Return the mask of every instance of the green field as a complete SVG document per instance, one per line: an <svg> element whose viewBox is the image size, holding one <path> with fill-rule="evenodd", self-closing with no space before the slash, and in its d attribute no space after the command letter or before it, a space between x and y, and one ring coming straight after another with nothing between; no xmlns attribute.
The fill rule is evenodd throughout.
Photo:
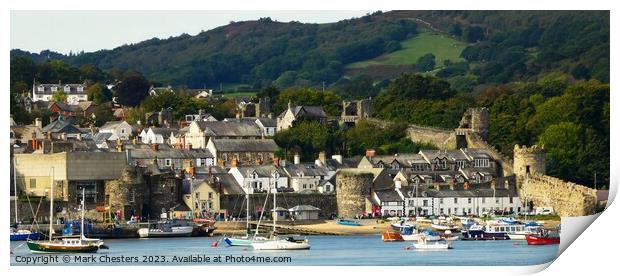
<svg viewBox="0 0 620 276"><path fill-rule="evenodd" d="M364 61L352 63L346 66L347 69L365 68L370 66L383 65L409 65L414 64L423 54L431 53L436 56L436 62L437 66L443 66L443 61L447 59L454 62L464 60L458 56L468 44L454 39L446 35L433 33L426 31L422 31L417 36L401 42L402 49L391 53L380 56L376 58Z"/></svg>
<svg viewBox="0 0 620 276"><path fill-rule="evenodd" d="M222 95L229 98L233 98L239 96L256 96L257 92L253 91L240 91L238 92L226 92L221 94L219 93L215 94L218 95Z"/></svg>

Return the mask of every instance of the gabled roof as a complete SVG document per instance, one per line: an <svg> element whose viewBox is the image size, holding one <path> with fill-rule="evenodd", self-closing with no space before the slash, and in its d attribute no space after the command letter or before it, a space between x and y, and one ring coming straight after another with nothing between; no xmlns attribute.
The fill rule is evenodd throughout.
<svg viewBox="0 0 620 276"><path fill-rule="evenodd" d="M167 159L165 158L174 159L188 159L209 158L213 158L213 156L209 150L205 149L194 149L190 150L186 149L176 149L172 148L166 149L159 148L158 150L154 150L150 148L145 148L133 149L129 150L130 158L135 159Z"/></svg>
<svg viewBox="0 0 620 276"><path fill-rule="evenodd" d="M286 174L284 170L280 167L276 167L272 165L252 165L248 166L240 166L236 167L242 175L243 177L247 177L251 176L254 172L256 173L258 177L271 177L272 172L276 170L277 170L280 175L281 178L286 176Z"/></svg>
<svg viewBox="0 0 620 276"><path fill-rule="evenodd" d="M300 116L304 116L312 118L327 118L327 115L321 106L296 106L286 110L279 115L278 117L283 118L286 113L289 109L290 110L295 118L297 118Z"/></svg>
<svg viewBox="0 0 620 276"><path fill-rule="evenodd" d="M210 139L217 151L226 152L275 152L278 148L278 147L274 140L270 139Z"/></svg>
<svg viewBox="0 0 620 276"><path fill-rule="evenodd" d="M114 133L106 132L100 132L94 135L93 140L98 145L110 140L110 138L113 134Z"/></svg>
<svg viewBox="0 0 620 276"><path fill-rule="evenodd" d="M277 125L277 120L274 118L267 118L262 117L255 119L260 122L263 127L276 127Z"/></svg>
<svg viewBox="0 0 620 276"><path fill-rule="evenodd" d="M398 193L398 192L393 189L388 189L390 190L379 190L375 191L375 193L381 202L402 202L403 200Z"/></svg>
<svg viewBox="0 0 620 276"><path fill-rule="evenodd" d="M74 120L72 118L66 119L59 115L58 119L50 123L44 127L43 127L42 131L45 132L60 133L64 132L65 133L79 133L81 132L77 127L72 124Z"/></svg>
<svg viewBox="0 0 620 276"><path fill-rule="evenodd" d="M206 136L217 137L261 137L262 133L260 129L256 123L252 120L244 121L246 120L236 120L234 121L199 121L195 122L199 125L200 130L204 132Z"/></svg>
<svg viewBox="0 0 620 276"><path fill-rule="evenodd" d="M305 211L320 211L321 209L314 206L308 205L298 205L289 209L288 211L294 212Z"/></svg>
<svg viewBox="0 0 620 276"><path fill-rule="evenodd" d="M57 91L63 91L70 95L79 94L86 94L86 85L84 84L61 84L63 83L57 84L36 84L36 82L33 86L34 92L35 94L42 95L50 95L56 92L52 91L52 87L56 87ZM67 87L71 88L68 92L64 90L66 86ZM39 87L43 87L43 91L39 91ZM82 87L82 91L78 91L78 87Z"/></svg>
<svg viewBox="0 0 620 276"><path fill-rule="evenodd" d="M287 164L284 168L290 177L297 177L302 175L305 176L327 176L328 173L326 168L318 166L313 163L303 163L299 164Z"/></svg>
<svg viewBox="0 0 620 276"><path fill-rule="evenodd" d="M171 128L163 128L151 127L152 132L157 135L160 135L165 139L169 138L172 132L177 132L178 130L179 129Z"/></svg>

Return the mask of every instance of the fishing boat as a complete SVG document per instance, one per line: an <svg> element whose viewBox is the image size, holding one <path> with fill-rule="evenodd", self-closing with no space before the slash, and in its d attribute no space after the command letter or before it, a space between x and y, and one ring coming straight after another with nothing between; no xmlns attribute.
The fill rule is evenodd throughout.
<svg viewBox="0 0 620 276"><path fill-rule="evenodd" d="M560 238L559 231L545 230L541 229L537 234L530 234L526 235L526 240L528 245L544 245L559 244L560 242Z"/></svg>
<svg viewBox="0 0 620 276"><path fill-rule="evenodd" d="M100 249L108 249L107 245L105 245L103 241L99 239L90 239L83 236L85 235L80 235L79 238L64 238L60 240L52 240L53 226L52 224L53 220L53 196L50 196L50 223L49 227L50 231L48 241L37 241L27 240L27 246L32 253L95 253ZM81 225L83 226L85 204L84 195L84 190L83 188L82 193L81 210L82 208L81 217L82 221ZM54 196L53 189L54 185L51 185L50 194ZM85 232L82 228L81 233ZM52 180L53 178L53 172L52 174Z"/></svg>
<svg viewBox="0 0 620 276"><path fill-rule="evenodd" d="M191 236L194 229L194 225L192 225L189 221L185 220L175 219L166 219L158 221L157 223L151 225L147 228L141 228L137 231L140 238L150 238L179 237L187 237Z"/></svg>
<svg viewBox="0 0 620 276"><path fill-rule="evenodd" d="M413 248L417 250L443 250L452 249L452 243L447 241L437 241L431 242L427 240L423 237L419 237L421 238L415 243L413 243Z"/></svg>
<svg viewBox="0 0 620 276"><path fill-rule="evenodd" d="M277 216L274 212L273 217L273 226L271 238L270 240L265 241L254 239L252 239L252 246L254 250L310 250L310 245L308 239L296 239L292 237L284 238L279 238L276 234L276 226ZM277 171L272 172L272 176L275 180L274 185L270 191L272 190L273 194L273 202L274 210L276 207L276 199L277 189L276 185L279 175ZM258 233L258 224L257 226L254 238L256 238ZM263 217L265 207L261 213L261 218ZM268 199L269 192L267 196ZM260 217L259 222L260 224Z"/></svg>
<svg viewBox="0 0 620 276"><path fill-rule="evenodd" d="M343 219L338 219L336 223L340 225L349 226L359 226L361 225L359 221L355 220Z"/></svg>
<svg viewBox="0 0 620 276"><path fill-rule="evenodd" d="M389 230L382 233L382 240L385 242L397 242L404 241L403 237L401 233L396 231Z"/></svg>
<svg viewBox="0 0 620 276"><path fill-rule="evenodd" d="M450 224L434 224L434 223L430 225L434 230L441 231L445 231L447 230L454 231L458 230L458 227L454 225Z"/></svg>

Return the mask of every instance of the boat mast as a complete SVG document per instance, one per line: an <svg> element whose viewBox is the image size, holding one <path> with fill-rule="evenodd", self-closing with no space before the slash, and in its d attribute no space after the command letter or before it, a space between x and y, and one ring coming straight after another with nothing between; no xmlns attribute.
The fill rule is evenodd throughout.
<svg viewBox="0 0 620 276"><path fill-rule="evenodd" d="M250 229L249 222L250 219L249 214L249 209L250 211L249 204L249 194L247 191L245 196L246 200L246 236L248 236L249 235L248 230ZM249 192L249 189L248 190Z"/></svg>
<svg viewBox="0 0 620 276"><path fill-rule="evenodd" d="M81 209L81 225L80 236L80 240L82 240L84 236L84 222L85 204L85 186L83 186L82 188L82 192Z"/></svg>
<svg viewBox="0 0 620 276"><path fill-rule="evenodd" d="M273 218L273 235L275 238L276 228L277 213L276 206L276 196L277 190L276 188L277 178L274 177L275 181L273 187L273 214L272 212Z"/></svg>
<svg viewBox="0 0 620 276"><path fill-rule="evenodd" d="M50 207L49 236L49 241L52 241L53 225L53 215L54 189L54 168L52 165L51 170L51 175L50 201Z"/></svg>
<svg viewBox="0 0 620 276"><path fill-rule="evenodd" d="M13 172L14 190L14 200L15 218L15 222L17 225L18 221L18 208L17 201L18 197L17 186L16 181L17 183L16 170L16 160L14 156L13 159Z"/></svg>

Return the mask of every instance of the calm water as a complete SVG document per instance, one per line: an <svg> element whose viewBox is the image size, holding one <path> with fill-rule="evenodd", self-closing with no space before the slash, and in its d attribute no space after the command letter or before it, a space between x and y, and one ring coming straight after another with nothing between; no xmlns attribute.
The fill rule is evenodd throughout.
<svg viewBox="0 0 620 276"><path fill-rule="evenodd" d="M379 235L369 235L367 236L309 236L312 250L300 251L255 251L251 248L237 247L228 247L222 240L217 247L211 247L212 243L221 239L218 237L107 240L110 250L101 250L95 254L69 254L67 258L62 254L31 254L25 245L17 247L24 242L11 242L12 253L11 265L22 265L30 257L58 255L58 260L51 259L47 260L52 265L66 265L87 264L78 262L88 260L90 265L212 265L216 264L231 265L396 265L404 266L409 265L474 265L478 266L495 265L534 265L548 262L554 259L558 250L558 245L538 246L528 246L525 241L454 241L454 249L445 251L418 251L405 249L411 242L402 242L388 243L382 242ZM263 262L256 257L291 257L289 262L267 263ZM191 262L178 262L172 259L191 256L210 257L208 262L195 259ZM246 257L246 262L235 262L226 256ZM220 262L216 262L217 256L221 256ZM148 261L158 261L164 263L153 263ZM78 255L82 260L75 260ZM123 256L125 261L119 260Z"/></svg>

